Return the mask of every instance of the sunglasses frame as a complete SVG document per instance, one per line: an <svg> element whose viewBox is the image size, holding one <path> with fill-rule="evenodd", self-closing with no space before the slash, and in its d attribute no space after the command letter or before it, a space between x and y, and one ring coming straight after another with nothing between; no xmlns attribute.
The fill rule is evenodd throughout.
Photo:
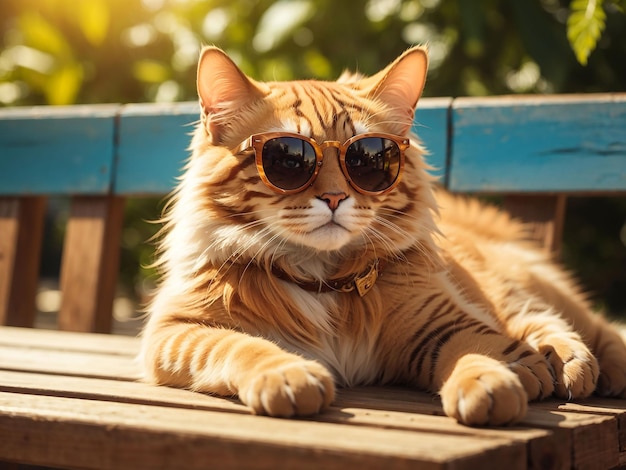
<svg viewBox="0 0 626 470"><path fill-rule="evenodd" d="M254 149L256 167L262 181L272 190L283 195L295 194L304 191L314 183L323 164L325 150L332 147L339 150L339 160L342 172L351 187L361 194L375 196L386 194L391 191L399 184L404 166L405 152L410 146L410 139L396 135L376 132L359 134L342 143L338 141L326 141L319 143L312 138L300 134L285 132L270 132L251 135L232 151L236 154ZM351 144L364 138L380 138L393 141L398 147L400 152L398 173L396 178L390 186L380 191L368 191L356 184L350 176L345 162L347 150ZM263 166L263 146L270 140L281 137L296 138L304 141L310 144L314 150L316 161L314 171L306 182L298 188L290 189L284 189L275 185L268 179Z"/></svg>

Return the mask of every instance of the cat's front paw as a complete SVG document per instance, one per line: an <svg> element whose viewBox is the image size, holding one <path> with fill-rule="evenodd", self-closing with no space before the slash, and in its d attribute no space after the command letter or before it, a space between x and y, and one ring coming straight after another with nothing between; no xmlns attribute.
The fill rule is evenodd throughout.
<svg viewBox="0 0 626 470"><path fill-rule="evenodd" d="M555 395L568 400L587 397L594 392L598 380L599 372L598 361L582 341L566 337L552 337L539 346L539 350L546 358L554 370L555 380Z"/></svg>
<svg viewBox="0 0 626 470"><path fill-rule="evenodd" d="M444 412L461 423L469 425L504 425L514 423L525 416L527 408L528 396L517 374L512 371L502 362L481 355L467 355L458 361L454 370L440 391Z"/></svg>
<svg viewBox="0 0 626 470"><path fill-rule="evenodd" d="M530 401L543 399L551 395L554 391L554 372L552 367L547 361L545 357L539 353L530 350L514 362L508 363L509 368L517 374L525 390Z"/></svg>
<svg viewBox="0 0 626 470"><path fill-rule="evenodd" d="M303 416L315 414L330 405L334 398L335 388L332 376L323 366L313 361L301 361L283 365L252 374L251 378L239 389L239 396L242 401L251 408L255 414L259 414L280 417Z"/></svg>

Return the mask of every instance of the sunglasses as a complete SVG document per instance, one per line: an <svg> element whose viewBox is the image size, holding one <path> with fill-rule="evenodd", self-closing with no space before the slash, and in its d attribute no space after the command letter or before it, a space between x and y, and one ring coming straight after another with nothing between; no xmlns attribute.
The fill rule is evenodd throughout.
<svg viewBox="0 0 626 470"><path fill-rule="evenodd" d="M379 195L387 193L396 187L399 182L404 163L404 152L411 145L408 138L382 133L366 133L352 137L343 144L337 141L326 141L319 144L311 138L297 134L280 132L251 135L235 149L235 153L254 150L257 169L262 180L270 189L282 194L293 194L303 191L314 182L323 163L323 153L326 148L333 147L338 149L341 169L349 184L358 192L367 195Z"/></svg>

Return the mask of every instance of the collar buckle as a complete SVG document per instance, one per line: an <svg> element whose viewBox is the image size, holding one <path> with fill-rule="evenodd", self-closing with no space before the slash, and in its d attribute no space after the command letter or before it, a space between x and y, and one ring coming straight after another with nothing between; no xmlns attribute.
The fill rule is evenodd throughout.
<svg viewBox="0 0 626 470"><path fill-rule="evenodd" d="M378 273L379 261L377 258L370 266L368 271L356 277L353 282L356 289L360 297L364 297L374 285L378 277Z"/></svg>

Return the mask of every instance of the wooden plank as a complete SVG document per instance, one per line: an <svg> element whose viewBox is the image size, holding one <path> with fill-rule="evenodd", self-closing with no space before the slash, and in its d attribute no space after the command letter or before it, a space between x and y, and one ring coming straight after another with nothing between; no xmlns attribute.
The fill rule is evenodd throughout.
<svg viewBox="0 0 626 470"><path fill-rule="evenodd" d="M540 407L530 407L527 417L521 423L531 426L549 429L557 435L561 444L572 451L572 468L613 468L619 465L619 440L617 426L617 420L612 416L605 416L593 414L564 412L555 410L546 411Z"/></svg>
<svg viewBox="0 0 626 470"><path fill-rule="evenodd" d="M250 409L236 399L219 397L187 390L163 386L157 386L128 378L123 380L112 378L107 378L61 375L52 376L47 373L0 370L0 391L7 392L106 401L191 409L251 414Z"/></svg>
<svg viewBox="0 0 626 470"><path fill-rule="evenodd" d="M532 404L529 416L522 425L508 428L471 428L457 424L454 420L442 416L441 407L425 394L403 388L364 387L352 390L340 390L336 403L329 411L310 419L322 422L412 431L422 431L430 434L467 435L489 440L493 438L523 442L527 447L527 458L531 468L570 468L573 463L572 458L576 454L578 467L595 461L608 465L613 463L618 450L613 435L612 419L606 417L625 413L625 409L607 410L600 407L601 401L594 405L539 403ZM155 387L148 384L98 379L56 376L53 381L46 375L11 372L0 372L0 391L4 391L120 402L249 414L248 409L236 401L165 387ZM571 407L571 412L554 414L553 411L565 411L564 407Z"/></svg>
<svg viewBox="0 0 626 470"><path fill-rule="evenodd" d="M449 116L452 103L452 98L423 98L419 102L414 119L413 125L411 130L421 139L428 152L424 159L435 169L430 173L436 175L443 181L447 172L448 126Z"/></svg>
<svg viewBox="0 0 626 470"><path fill-rule="evenodd" d="M581 403L571 402L559 402L553 401L545 403L538 403L533 405L534 408L541 409L559 410L560 411L588 414L605 415L614 417L617 422L619 446L620 452L626 452L626 401L619 399L591 397L585 400Z"/></svg>
<svg viewBox="0 0 626 470"><path fill-rule="evenodd" d="M35 314L35 300L39 274L40 257L46 202L46 198L37 196L16 198L0 197L0 255L0 325L9 325L27 327L33 327Z"/></svg>
<svg viewBox="0 0 626 470"><path fill-rule="evenodd" d="M0 370L0 391L62 397L72 397L86 399L186 408L200 410L225 411L249 414L251 410L237 400L212 396L191 391L142 383L117 380L66 376L56 376L52 382L49 375L36 373L5 371ZM338 391L341 397L330 410L308 420L377 427L385 429L416 430L449 434L467 435L521 441L549 438L551 434L544 430L524 427L496 428L473 428L458 424L454 419L440 415L440 405L433 405L424 413L417 413L413 410L393 411L365 407L360 404L358 398L362 394L367 394L368 390L355 390L342 389ZM554 440L547 439L547 443L554 445ZM374 388L368 393L374 393L378 388Z"/></svg>
<svg viewBox="0 0 626 470"><path fill-rule="evenodd" d="M596 95L566 95L519 97L462 98L454 100L452 115L452 157L449 186L450 190L464 192L589 192L626 190L626 105L626 94L600 94Z"/></svg>
<svg viewBox="0 0 626 470"><path fill-rule="evenodd" d="M156 104L137 104L125 106L120 115L119 126L119 140L117 172L114 181L114 193L119 194L162 194L170 192L174 187L185 161L189 156L188 149L195 123L199 120L200 110L197 102L160 105Z"/></svg>
<svg viewBox="0 0 626 470"><path fill-rule="evenodd" d="M553 434L544 430L516 427L506 429L484 428L472 428L458 424L450 418L428 414L420 414L413 412L394 412L361 407L351 399L356 394L351 390L340 390L341 401L345 406L334 406L319 416L310 418L314 421L362 426L368 426L373 428L418 431L440 434L472 436L487 439L508 439L526 444L529 463L534 468L567 468L569 460L564 461L557 440ZM51 381L47 375L0 371L0 391L86 399L93 399L194 409L231 412L250 414L249 409L236 400L220 398L198 393L166 387L157 387L142 383L68 377L56 377ZM551 462L551 466L546 466L546 462ZM356 396L358 401L358 390Z"/></svg>
<svg viewBox="0 0 626 470"><path fill-rule="evenodd" d="M5 327L0 327L0 346L7 347L47 350L53 350L71 352L79 352L127 356L133 358L139 354L140 346L140 340L135 337L117 335L55 331L48 330Z"/></svg>
<svg viewBox="0 0 626 470"><path fill-rule="evenodd" d="M534 240L548 252L558 256L561 248L567 199L565 195L521 195L507 195L503 201L503 207L512 215L528 224L530 231L529 237Z"/></svg>
<svg viewBox="0 0 626 470"><path fill-rule="evenodd" d="M499 433L516 442L525 442L527 457L537 468L569 468L571 462L582 466L594 461L613 466L624 443L623 428L617 428L626 417L626 404L618 400L607 400L611 408L602 401L579 404L565 404L552 401L531 404L528 416L520 426L504 430L465 428L444 417L439 401L430 395L399 387L364 387L350 390L341 390L331 411L318 419L322 421L405 430L415 429L429 433L466 434L486 438ZM0 374L3 390L62 396L66 394L89 399L110 400L122 400L133 403L227 411L247 414L247 409L237 402L186 391L132 382L140 376L139 366L131 355L113 355L107 352L107 338L113 345L117 338L100 335L24 330L23 338L31 337L30 347L12 344L3 339L10 335L0 334L0 368L9 371ZM58 335L70 342L81 343L80 338L94 337L93 346L98 352L85 351L86 343L74 351L69 348L54 350L54 341L44 338ZM128 346L130 354L138 345L138 339L118 338ZM536 433L538 428L550 431L556 437L546 437ZM27 373L40 371L55 375L55 380L49 380L49 376ZM14 328L1 328L0 333L21 330ZM34 336L40 336L39 345ZM63 373L75 377L62 377Z"/></svg>
<svg viewBox="0 0 626 470"><path fill-rule="evenodd" d="M87 468L162 468L184 464L187 469L206 468L208 462L219 462L220 468L357 468L361 469L394 468L463 469L488 468L526 468L525 445L503 439L485 439L468 436L437 435L416 431L382 430L361 426L351 426L301 420L287 420L236 414L106 402L0 392L0 459L30 463Z"/></svg>
<svg viewBox="0 0 626 470"><path fill-rule="evenodd" d="M33 348L20 348L0 346L0 370L27 372L36 372L53 375L63 375L81 377L103 378L115 380L139 380L141 376L141 370L138 362L126 356L115 356L107 354L87 353L49 350Z"/></svg>
<svg viewBox="0 0 626 470"><path fill-rule="evenodd" d="M90 105L85 106L17 108L3 109L0 113L0 194L6 195L61 194L105 194L110 190L114 155L114 123L118 105Z"/></svg>
<svg viewBox="0 0 626 470"><path fill-rule="evenodd" d="M596 405L591 399L583 403L572 404L568 407L561 402L554 400L548 400L543 402L531 403L526 417L519 425L530 428L550 430L555 435L558 443L551 452L538 446L532 451L530 459L537 463L543 462L538 468L612 468L618 465L623 440L620 424L625 417L622 413L626 412L626 402L621 400L608 400L612 406L604 408L602 399ZM430 414L444 414L442 409L435 397L403 388L389 387L363 387L349 391L350 397L345 403L340 392L336 402L336 406L347 406L349 402L353 406L390 411L400 411Z"/></svg>
<svg viewBox="0 0 626 470"><path fill-rule="evenodd" d="M110 332L112 320L112 309L118 274L120 241L122 227L124 199L113 196L102 197L79 197L73 198L64 247L61 271L61 281L62 301L58 319L60 329L71 331Z"/></svg>

